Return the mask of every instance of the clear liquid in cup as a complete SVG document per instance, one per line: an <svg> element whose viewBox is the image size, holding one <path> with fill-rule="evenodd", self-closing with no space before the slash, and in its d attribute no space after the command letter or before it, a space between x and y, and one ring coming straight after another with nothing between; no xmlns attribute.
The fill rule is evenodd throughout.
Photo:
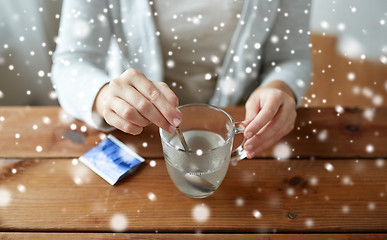
<svg viewBox="0 0 387 240"><path fill-rule="evenodd" d="M232 144L229 143L225 146L225 140L218 134L210 131L202 130L189 130L189 131L182 132L191 151L191 152L176 151L175 149L165 152L167 169L171 178L179 189L188 196L195 198L200 198L205 197L213 193L219 186L226 174L230 159L230 149ZM184 149L178 137L174 136L169 143L179 149Z"/></svg>

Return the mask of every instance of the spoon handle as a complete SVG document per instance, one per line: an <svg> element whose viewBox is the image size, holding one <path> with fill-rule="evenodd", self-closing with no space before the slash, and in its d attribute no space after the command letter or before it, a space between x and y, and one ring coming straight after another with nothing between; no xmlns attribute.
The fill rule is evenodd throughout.
<svg viewBox="0 0 387 240"><path fill-rule="evenodd" d="M180 127L176 127L176 132L179 139L183 146L185 151L189 151L189 148L184 137L179 128Z"/></svg>

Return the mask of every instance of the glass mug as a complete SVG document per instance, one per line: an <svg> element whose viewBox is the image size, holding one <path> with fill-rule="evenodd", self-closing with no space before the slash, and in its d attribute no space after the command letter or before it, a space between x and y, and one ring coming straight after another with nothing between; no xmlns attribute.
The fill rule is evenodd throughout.
<svg viewBox="0 0 387 240"><path fill-rule="evenodd" d="M179 190L189 197L196 198L203 198L208 196L215 192L225 177L230 162L234 162L246 158L246 152L242 147L244 142L232 152L234 134L243 133L244 128L241 123L235 123L230 115L222 109L206 104L189 104L178 107L182 113L182 123L179 127L187 143L189 150L185 151L176 133L169 133L160 128L160 134L166 166L169 174L172 180Z"/></svg>

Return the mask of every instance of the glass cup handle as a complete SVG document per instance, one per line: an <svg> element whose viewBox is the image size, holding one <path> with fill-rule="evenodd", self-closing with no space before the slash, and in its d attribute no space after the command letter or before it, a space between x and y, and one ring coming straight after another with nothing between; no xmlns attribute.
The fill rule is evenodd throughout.
<svg viewBox="0 0 387 240"><path fill-rule="evenodd" d="M247 157L247 152L243 147L244 144L246 139L244 138L242 142L236 149L231 152L231 163L235 163L240 160L242 160ZM235 134L239 134L243 133L245 128L242 122L236 122L235 125Z"/></svg>

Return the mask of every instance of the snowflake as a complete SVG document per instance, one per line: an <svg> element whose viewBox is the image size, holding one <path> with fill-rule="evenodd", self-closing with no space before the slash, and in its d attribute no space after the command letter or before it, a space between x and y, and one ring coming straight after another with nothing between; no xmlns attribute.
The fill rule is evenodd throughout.
<svg viewBox="0 0 387 240"><path fill-rule="evenodd" d="M122 232L126 230L128 225L128 221L125 215L121 214L114 214L110 220L110 225L111 229L115 232Z"/></svg>
<svg viewBox="0 0 387 240"><path fill-rule="evenodd" d="M197 157L198 156L202 156L203 152L203 150L201 149L197 149L196 152Z"/></svg>
<svg viewBox="0 0 387 240"><path fill-rule="evenodd" d="M195 221L200 222L204 222L208 220L210 216L210 211L209 207L208 207L204 204L197 204L192 210L192 215Z"/></svg>
<svg viewBox="0 0 387 240"><path fill-rule="evenodd" d="M156 195L154 193L150 192L147 194L148 199L152 201L156 201L157 199Z"/></svg>
<svg viewBox="0 0 387 240"><path fill-rule="evenodd" d="M211 56L211 60L214 64L218 64L220 61L219 57L218 57L214 55Z"/></svg>
<svg viewBox="0 0 387 240"><path fill-rule="evenodd" d="M350 81L353 81L356 77L355 73L351 72L350 71L347 75L347 79Z"/></svg>
<svg viewBox="0 0 387 240"><path fill-rule="evenodd" d="M312 219L309 218L305 220L305 226L309 228L314 226L314 222L313 219Z"/></svg>
<svg viewBox="0 0 387 240"><path fill-rule="evenodd" d="M24 193L26 191L26 187L24 185L20 184L17 186L18 191L22 193Z"/></svg>
<svg viewBox="0 0 387 240"><path fill-rule="evenodd" d="M327 171L332 172L334 170L334 166L330 163L325 163L325 165L324 166Z"/></svg>
<svg viewBox="0 0 387 240"><path fill-rule="evenodd" d="M320 26L324 29L329 29L329 23L326 21L324 20L320 22Z"/></svg>
<svg viewBox="0 0 387 240"><path fill-rule="evenodd" d="M299 79L297 79L296 83L298 87L303 88L305 87L305 82L303 80Z"/></svg>
<svg viewBox="0 0 387 240"><path fill-rule="evenodd" d="M192 23L196 25L199 25L201 22L201 18L197 17L193 17L192 19Z"/></svg>
<svg viewBox="0 0 387 240"><path fill-rule="evenodd" d="M0 207L6 207L11 201L11 194L8 190L4 188L0 188Z"/></svg>
<svg viewBox="0 0 387 240"><path fill-rule="evenodd" d="M343 23L339 23L337 27L339 31L344 31L346 27L347 26Z"/></svg>
<svg viewBox="0 0 387 240"><path fill-rule="evenodd" d="M344 185L353 185L354 184L349 176L344 176L342 179L343 186Z"/></svg>
<svg viewBox="0 0 387 240"><path fill-rule="evenodd" d="M226 79L222 80L221 89L222 92L227 95L231 95L235 90L236 86L236 84L231 78L227 77Z"/></svg>
<svg viewBox="0 0 387 240"><path fill-rule="evenodd" d="M376 162L376 166L380 168L384 166L384 160L382 159L377 159Z"/></svg>
<svg viewBox="0 0 387 240"><path fill-rule="evenodd" d="M364 110L363 113L363 117L369 121L372 121L374 117L375 113L375 109L369 108L368 108Z"/></svg>
<svg viewBox="0 0 387 240"><path fill-rule="evenodd" d="M82 132L86 132L87 130L87 128L84 124L83 127L82 125L80 129L81 131Z"/></svg>
<svg viewBox="0 0 387 240"><path fill-rule="evenodd" d="M295 195L295 190L292 188L287 188L286 192L287 196L289 196L290 197Z"/></svg>
<svg viewBox="0 0 387 240"><path fill-rule="evenodd" d="M236 206L238 207L242 207L244 204L244 199L241 197L240 197L236 199L235 202Z"/></svg>
<svg viewBox="0 0 387 240"><path fill-rule="evenodd" d="M175 62L173 60L169 59L170 60L167 60L166 64L168 68L174 68L175 66Z"/></svg>
<svg viewBox="0 0 387 240"><path fill-rule="evenodd" d="M43 149L42 146L38 145L36 148L37 153L38 152L42 152Z"/></svg>
<svg viewBox="0 0 387 240"><path fill-rule="evenodd" d="M73 33L76 37L80 38L84 38L88 36L90 34L91 30L90 26L89 26L88 22L87 22L83 20L79 20L75 22L73 26Z"/></svg>
<svg viewBox="0 0 387 240"><path fill-rule="evenodd" d="M69 169L70 173L72 176L73 180L76 185L80 185L86 182L89 182L91 173L88 168L84 167L84 165L77 165L79 164L74 165L74 159L73 161L73 165L76 166Z"/></svg>
<svg viewBox="0 0 387 240"><path fill-rule="evenodd" d="M261 212L258 210L253 210L253 216L258 219L260 219L262 216Z"/></svg>
<svg viewBox="0 0 387 240"><path fill-rule="evenodd" d="M342 106L338 105L336 105L335 108L336 112L340 114L343 114L344 112L344 108Z"/></svg>
<svg viewBox="0 0 387 240"><path fill-rule="evenodd" d="M343 207L342 205L342 212L345 214L349 213L350 209L348 205L344 205Z"/></svg>
<svg viewBox="0 0 387 240"><path fill-rule="evenodd" d="M356 39L352 37L343 37L342 42L343 51L348 57L352 58L356 58L360 56L362 51L363 52L364 52L363 48L360 42Z"/></svg>
<svg viewBox="0 0 387 240"><path fill-rule="evenodd" d="M311 177L309 180L310 185L313 186L317 186L318 184L318 178L316 177Z"/></svg>
<svg viewBox="0 0 387 240"><path fill-rule="evenodd" d="M72 130L76 130L77 129L77 125L74 123L70 125L70 129Z"/></svg>
<svg viewBox="0 0 387 240"><path fill-rule="evenodd" d="M151 167L155 167L156 165L156 161L155 160L151 160L150 163L149 163Z"/></svg>
<svg viewBox="0 0 387 240"><path fill-rule="evenodd" d="M76 185L81 185L83 182L81 178L79 177L74 177L73 180Z"/></svg>
<svg viewBox="0 0 387 240"><path fill-rule="evenodd" d="M290 146L284 143L278 143L278 144L274 146L273 153L274 157L278 160L284 160L288 159L291 155L291 150Z"/></svg>
<svg viewBox="0 0 387 240"><path fill-rule="evenodd" d="M372 144L368 144L366 147L366 152L368 153L372 153L374 150L374 146Z"/></svg>
<svg viewBox="0 0 387 240"><path fill-rule="evenodd" d="M375 95L372 100L372 103L376 106L380 106L383 104L383 100L384 101L382 96L380 95Z"/></svg>
<svg viewBox="0 0 387 240"><path fill-rule="evenodd" d="M45 116L41 118L43 119L42 120L44 124L49 125L51 123L51 119L49 117Z"/></svg>
<svg viewBox="0 0 387 240"><path fill-rule="evenodd" d="M374 202L369 202L368 205L368 209L371 211L375 210L376 206Z"/></svg>
<svg viewBox="0 0 387 240"><path fill-rule="evenodd" d="M279 41L279 37L275 35L273 35L272 37L271 35L270 42L273 44L277 44Z"/></svg>
<svg viewBox="0 0 387 240"><path fill-rule="evenodd" d="M106 139L107 137L108 136L104 133L100 133L99 135L99 139L102 140Z"/></svg>
<svg viewBox="0 0 387 240"><path fill-rule="evenodd" d="M326 130L322 130L318 135L318 140L322 142L327 140L328 136L328 131Z"/></svg>

